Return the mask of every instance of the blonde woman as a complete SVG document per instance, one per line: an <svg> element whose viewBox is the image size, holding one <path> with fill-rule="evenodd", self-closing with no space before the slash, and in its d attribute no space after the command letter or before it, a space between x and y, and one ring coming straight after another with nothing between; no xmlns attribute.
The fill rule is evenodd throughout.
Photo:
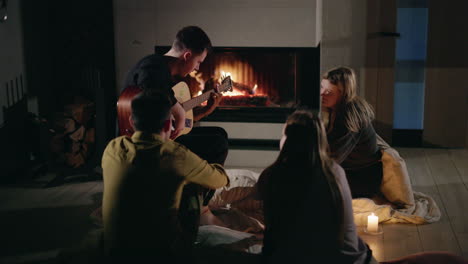
<svg viewBox="0 0 468 264"><path fill-rule="evenodd" d="M322 114L326 127L327 136L330 147L330 156L345 170L353 198L364 197L372 197L379 193L383 172L381 158L381 152L377 144L377 136L372 124L374 117L374 112L371 106L362 98L357 95L357 86L355 73L351 68L343 67L339 67L327 71L322 77L320 95L321 93Z"/></svg>

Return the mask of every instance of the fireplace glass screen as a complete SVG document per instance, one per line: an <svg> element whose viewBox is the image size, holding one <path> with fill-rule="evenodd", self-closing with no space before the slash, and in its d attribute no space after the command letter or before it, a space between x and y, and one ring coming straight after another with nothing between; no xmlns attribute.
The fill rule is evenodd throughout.
<svg viewBox="0 0 468 264"><path fill-rule="evenodd" d="M283 122L286 115L298 106L303 105L313 109L319 109L319 68L320 64L319 47L315 48L233 47L214 47L212 51L201 65L199 71L191 73L185 80L189 86L193 98L213 88L220 83L224 77L229 76L233 82L233 91L224 92L220 105L213 113L205 119L213 120L258 122L259 118L265 122ZM168 51L170 47L155 47L155 52L162 54Z"/></svg>
<svg viewBox="0 0 468 264"><path fill-rule="evenodd" d="M233 90L224 93L219 107L293 107L296 102L295 71L295 57L293 53L284 52L280 53L274 53L270 52L262 53L224 51L226 52L217 52L208 57L202 65L197 73L192 73L191 77L197 80L194 82L189 82L198 86L191 89L200 93L204 90L213 89L214 85L220 83L223 77L230 76L233 86Z"/></svg>

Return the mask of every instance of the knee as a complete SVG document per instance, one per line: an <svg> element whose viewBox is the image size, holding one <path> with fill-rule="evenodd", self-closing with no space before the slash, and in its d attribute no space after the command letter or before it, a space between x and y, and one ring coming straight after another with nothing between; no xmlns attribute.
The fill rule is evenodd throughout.
<svg viewBox="0 0 468 264"><path fill-rule="evenodd" d="M218 135L226 139L226 140L228 139L228 135L226 130L224 128L220 127L212 127L211 130L212 130L212 134Z"/></svg>
<svg viewBox="0 0 468 264"><path fill-rule="evenodd" d="M229 147L228 141L226 137L221 136L217 135L214 135L212 138L212 142L213 146L215 146L221 151L227 151Z"/></svg>

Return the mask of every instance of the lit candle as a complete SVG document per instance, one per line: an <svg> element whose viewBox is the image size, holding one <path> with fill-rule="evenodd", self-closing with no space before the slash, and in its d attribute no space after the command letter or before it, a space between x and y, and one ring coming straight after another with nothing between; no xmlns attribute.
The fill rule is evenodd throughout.
<svg viewBox="0 0 468 264"><path fill-rule="evenodd" d="M372 213L372 214L368 216L368 221L367 228L368 232L378 232L378 216L374 215L374 213Z"/></svg>

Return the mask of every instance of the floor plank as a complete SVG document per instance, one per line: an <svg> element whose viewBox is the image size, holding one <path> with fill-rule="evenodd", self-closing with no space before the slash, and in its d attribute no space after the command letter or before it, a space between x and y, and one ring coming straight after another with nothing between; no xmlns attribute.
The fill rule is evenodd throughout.
<svg viewBox="0 0 468 264"><path fill-rule="evenodd" d="M409 224L382 224L383 230L383 244L385 255L385 260L391 260L396 259L400 257L416 253L422 251L422 248L418 232L417 226Z"/></svg>
<svg viewBox="0 0 468 264"><path fill-rule="evenodd" d="M358 235L362 238L364 242L366 242L369 247L372 251L372 254L377 261L385 261L386 259L385 253L383 244L384 246L383 236L381 235L369 235L363 232L362 226L357 228L358 232Z"/></svg>
<svg viewBox="0 0 468 264"><path fill-rule="evenodd" d="M452 149L448 151L450 157L459 173L466 188L468 188L468 150L466 149Z"/></svg>
<svg viewBox="0 0 468 264"><path fill-rule="evenodd" d="M449 155L457 170L461 178L463 183L466 190L468 190L468 149L449 149ZM453 220L455 230L461 230L458 235L459 242L462 248L462 252L463 256L468 257L468 223L467 225L468 220L466 216L466 211L465 216L457 217ZM464 199L463 203L468 203L468 201Z"/></svg>
<svg viewBox="0 0 468 264"><path fill-rule="evenodd" d="M461 254L464 256L468 256L468 245L467 241L468 231L468 191L454 162L450 156L448 150L440 149L425 149L426 159L428 160L428 164L440 194L441 199L445 207L453 231L456 237L461 250L462 250Z"/></svg>
<svg viewBox="0 0 468 264"><path fill-rule="evenodd" d="M417 228L422 247L422 251L432 251L439 250L448 251L458 255L461 255L461 250L454 232L450 223L450 219L448 218L444 204L441 199L439 192L426 159L424 149L408 149L399 149L399 151L407 165L409 175L411 179L413 190L416 191L421 192L433 198L441 211L441 218L438 222L425 225L419 225Z"/></svg>

